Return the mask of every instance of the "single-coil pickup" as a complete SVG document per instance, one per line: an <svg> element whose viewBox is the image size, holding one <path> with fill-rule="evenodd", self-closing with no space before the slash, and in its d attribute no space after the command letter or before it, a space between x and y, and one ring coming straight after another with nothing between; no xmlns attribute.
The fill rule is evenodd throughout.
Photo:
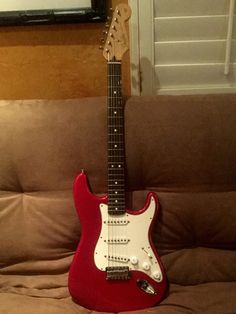
<svg viewBox="0 0 236 314"><path fill-rule="evenodd" d="M123 238L108 238L110 239L105 239L104 242L106 242L108 244L127 244L130 240L131 239Z"/></svg>
<svg viewBox="0 0 236 314"><path fill-rule="evenodd" d="M123 256L119 256L105 255L104 257L108 259L108 261L120 262L121 263L127 263L131 260L128 258Z"/></svg>
<svg viewBox="0 0 236 314"><path fill-rule="evenodd" d="M105 219L104 224L111 225L116 226L114 225L118 226L121 225L125 225L129 224L129 221L125 219L108 219L110 220L106 220Z"/></svg>

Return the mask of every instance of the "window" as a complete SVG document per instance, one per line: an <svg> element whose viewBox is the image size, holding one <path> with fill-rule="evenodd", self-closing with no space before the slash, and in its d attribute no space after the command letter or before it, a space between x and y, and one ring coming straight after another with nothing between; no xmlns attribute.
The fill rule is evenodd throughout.
<svg viewBox="0 0 236 314"><path fill-rule="evenodd" d="M186 94L201 93L232 92L236 92L236 40L236 25L233 26L233 21L235 6L233 0L153 0L147 1L138 0L135 10L136 14L134 17L139 26L139 61L141 77L140 78L141 94ZM133 38L134 23L133 19L131 26L131 38ZM134 6L134 1L130 1L131 6ZM135 48L133 41L130 42L134 45L131 49Z"/></svg>

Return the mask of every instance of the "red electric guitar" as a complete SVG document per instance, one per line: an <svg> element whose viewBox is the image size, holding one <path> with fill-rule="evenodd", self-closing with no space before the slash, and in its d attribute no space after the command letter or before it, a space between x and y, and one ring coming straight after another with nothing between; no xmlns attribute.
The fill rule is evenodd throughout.
<svg viewBox="0 0 236 314"><path fill-rule="evenodd" d="M82 228L82 235L69 272L69 290L74 300L79 304L91 310L110 312L116 312L143 309L156 305L164 296L167 284L165 273L151 238L152 227L157 217L158 205L158 200L155 192L147 195L146 203L142 209L135 211L125 209L125 169L124 138L124 115L121 91L121 62L123 55L128 49L128 41L124 22L129 19L131 11L128 5L122 3L116 7L108 34L103 53L108 63L108 196L100 197L92 194L88 186L86 174L83 172L77 176L74 185L74 197L76 207Z"/></svg>

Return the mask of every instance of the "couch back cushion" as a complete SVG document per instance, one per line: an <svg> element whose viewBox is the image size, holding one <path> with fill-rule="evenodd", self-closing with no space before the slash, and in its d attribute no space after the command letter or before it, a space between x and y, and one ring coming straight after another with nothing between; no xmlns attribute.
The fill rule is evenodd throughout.
<svg viewBox="0 0 236 314"><path fill-rule="evenodd" d="M154 238L158 250L162 257L170 281L182 284L193 284L209 281L225 281L236 280L236 272L232 271L236 264L235 246L236 242L236 166L236 99L235 95L210 95L206 96L179 96L133 97L128 100L125 107L127 172L127 189L129 193L128 207L138 208L143 205L147 191L153 190L158 193L161 205L159 220L155 227ZM67 272L80 236L80 228L73 202L72 189L74 177L83 168L87 171L92 189L96 193L106 194L106 99L102 97L63 101L1 101L0 106L0 225L1 235L0 242L0 274L37 275L63 274Z"/></svg>

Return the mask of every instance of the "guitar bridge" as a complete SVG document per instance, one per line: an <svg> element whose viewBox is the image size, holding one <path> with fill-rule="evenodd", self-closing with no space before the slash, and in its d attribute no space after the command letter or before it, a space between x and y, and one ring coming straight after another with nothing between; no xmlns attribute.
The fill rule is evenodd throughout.
<svg viewBox="0 0 236 314"><path fill-rule="evenodd" d="M121 266L117 267L106 267L106 271L107 275L106 279L109 280L129 280L131 276L131 274L129 270L129 267L124 266Z"/></svg>

